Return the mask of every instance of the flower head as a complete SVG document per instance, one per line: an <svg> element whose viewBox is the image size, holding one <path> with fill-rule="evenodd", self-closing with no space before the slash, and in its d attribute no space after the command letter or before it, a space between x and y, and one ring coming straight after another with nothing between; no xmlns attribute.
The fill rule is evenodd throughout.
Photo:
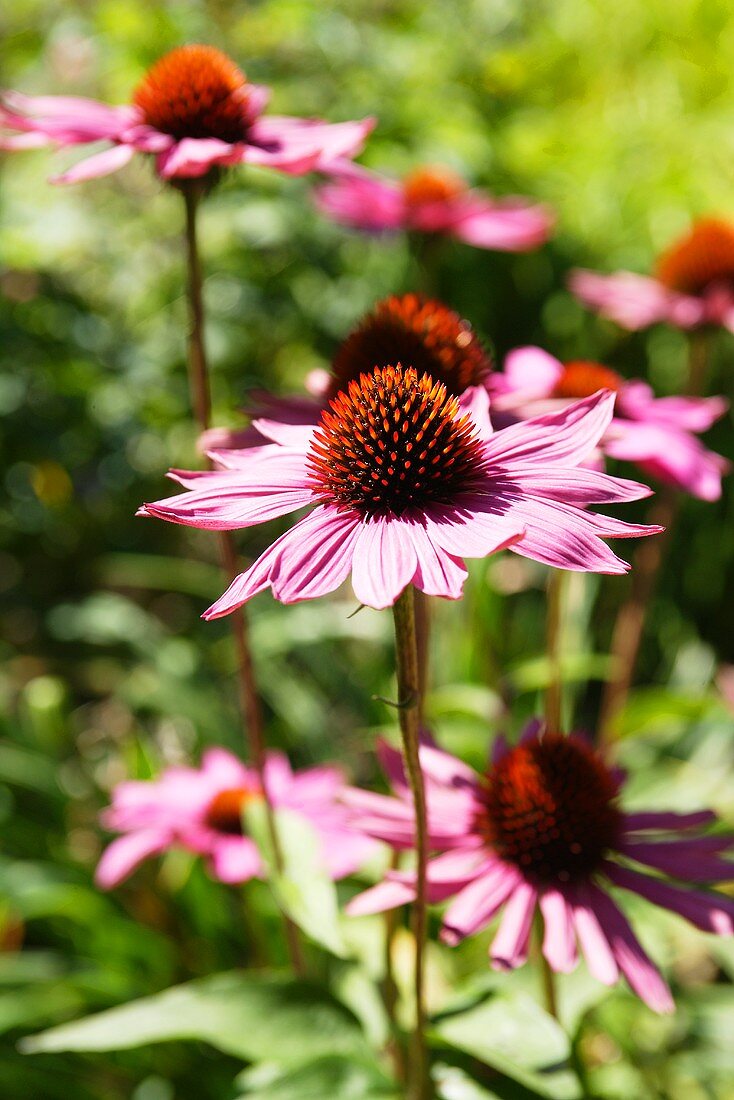
<svg viewBox="0 0 734 1100"><path fill-rule="evenodd" d="M660 322L666 322L683 329L697 328L703 325L721 326L734 331L734 224L721 218L708 217L695 222L690 231L664 251L656 260L654 277L647 277L627 272L604 275L585 270L572 273L569 286L579 300L629 330L638 330Z"/></svg>
<svg viewBox="0 0 734 1100"><path fill-rule="evenodd" d="M656 1011L672 1011L670 990L639 943L622 910L609 894L609 886L621 887L682 916L701 929L723 935L734 934L734 899L695 888L696 884L734 880L734 863L721 857L734 847L732 834L701 836L700 830L716 821L712 813L625 812L620 800L625 778L579 735L564 737L533 721L516 747L509 749L501 738L495 745L493 764L483 776L431 745L421 747L421 764L426 785L430 846L436 854L428 863L429 901L450 902L443 917L442 939L452 945L484 928L501 912L500 924L489 951L492 965L500 969L517 967L526 960L533 917L538 908L544 921L543 953L554 971L567 972L576 966L578 944L594 977L610 985L624 975L634 992ZM343 795L353 814L353 826L397 848L412 848L414 831L412 804L399 753L383 744L380 752L396 798L353 789ZM410 901L415 893L413 873L389 872L385 881L355 898L347 910L354 915L379 911Z"/></svg>
<svg viewBox="0 0 734 1100"><path fill-rule="evenodd" d="M130 106L111 107L97 101L75 97L28 97L8 92L0 109L0 126L10 132L0 137L0 148L11 150L50 144L61 146L84 144L104 140L112 143L111 147L84 160L56 178L56 182L77 182L104 175L123 167L136 152L156 155L156 170L165 180L204 177L214 169L242 163L275 168L295 176L315 169L326 170L359 152L375 121L369 119L330 125L316 120L262 115L269 95L267 89L254 85L225 53L208 45L187 45L172 50L157 61L139 83Z"/></svg>
<svg viewBox="0 0 734 1100"><path fill-rule="evenodd" d="M650 386L641 380L628 380L601 364L588 361L574 361L564 364L539 348L527 347L513 350L506 358L504 372L492 375L492 413L501 424L531 417L586 395L602 386L616 394L614 416L599 445L602 453L610 457L635 463L645 474L706 500L717 500L721 494L721 477L729 468L729 463L721 456L707 449L697 437L723 415L728 406L723 398L674 397L656 398Z"/></svg>
<svg viewBox="0 0 734 1100"><path fill-rule="evenodd" d="M364 231L404 230L452 236L476 247L519 253L536 248L548 240L554 219L546 208L523 199L495 199L482 191L470 189L460 177L445 167L425 166L415 169L401 181L391 180L354 165L344 165L315 195L320 210L334 220Z"/></svg>
<svg viewBox="0 0 734 1100"><path fill-rule="evenodd" d="M99 885L108 890L126 879L145 858L179 847L204 857L214 877L225 883L240 883L262 875L261 859L254 841L244 833L243 813L248 803L262 800L263 795L257 773L221 747L205 751L200 769L179 767L166 770L156 781L125 781L115 789L111 806L102 815L102 823L111 830L122 834L107 847L95 874ZM373 846L348 829L346 809L337 801L345 780L337 768L319 767L294 773L283 755L271 753L266 761L265 780L273 807L292 810L307 819L320 839L325 869L336 879L352 872L368 857Z"/></svg>
<svg viewBox="0 0 734 1100"><path fill-rule="evenodd" d="M215 452L221 470L200 473L172 472L188 492L144 506L140 513L195 527L218 530L252 526L310 505L312 510L266 550L204 615L208 619L227 614L267 587L285 604L335 591L351 572L354 592L360 602L375 608L390 606L410 582L428 594L459 599L466 575L463 557L483 557L504 548L556 567L618 574L628 568L601 539L653 534L661 528L627 524L586 510L589 504L637 499L650 493L643 485L578 468L610 423L613 395L602 392L559 411L493 434L478 428L441 383L400 364L366 372L333 399L316 427L259 421L253 426L271 442L245 450Z"/></svg>

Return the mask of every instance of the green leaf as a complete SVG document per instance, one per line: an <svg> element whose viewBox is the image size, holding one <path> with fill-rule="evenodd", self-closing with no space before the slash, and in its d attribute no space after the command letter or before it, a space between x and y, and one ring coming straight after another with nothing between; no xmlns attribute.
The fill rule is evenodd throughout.
<svg viewBox="0 0 734 1100"><path fill-rule="evenodd" d="M323 989L309 983L294 981L284 977L232 971L197 980L22 1040L21 1049L27 1053L66 1051L97 1051L120 1050L170 1040L202 1040L224 1052L251 1061L266 1059L285 1065L298 1065L326 1053L359 1056L368 1050L355 1018Z"/></svg>
<svg viewBox="0 0 734 1100"><path fill-rule="evenodd" d="M324 1100L329 1096L345 1100L397 1100L399 1094L394 1083L390 1081L373 1061L337 1055L328 1055L300 1067L275 1075L266 1071L271 1068L259 1066L240 1075L237 1082L248 1090L238 1100Z"/></svg>
<svg viewBox="0 0 734 1100"><path fill-rule="evenodd" d="M338 902L334 883L325 872L320 839L311 824L301 815L283 809L275 811L275 822L283 863L282 873L276 871L265 807L261 801L253 801L245 809L245 828L256 842L269 869L268 879L279 901L292 920L310 937L332 953L342 957L348 953L340 930Z"/></svg>
<svg viewBox="0 0 734 1100"><path fill-rule="evenodd" d="M575 1100L581 1094L575 1075L567 1069L570 1053L569 1039L557 1021L541 1009L531 997L521 992L512 992L505 995L494 994L477 1007L444 1018L435 1025L435 1033L450 1045L475 1057L543 1096L557 1100Z"/></svg>

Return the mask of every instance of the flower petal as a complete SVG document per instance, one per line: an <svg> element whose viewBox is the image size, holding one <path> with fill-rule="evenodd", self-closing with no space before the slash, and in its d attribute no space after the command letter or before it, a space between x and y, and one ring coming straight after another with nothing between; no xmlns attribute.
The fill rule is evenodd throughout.
<svg viewBox="0 0 734 1100"><path fill-rule="evenodd" d="M83 182L105 176L114 172L127 165L134 155L134 149L127 145L119 144L84 159L64 172L51 178L50 182L57 184L67 184Z"/></svg>
<svg viewBox="0 0 734 1100"><path fill-rule="evenodd" d="M573 970L578 961L573 920L573 910L560 890L548 888L540 893L539 904L544 922L543 954L553 970L560 973L567 973Z"/></svg>
<svg viewBox="0 0 734 1100"><path fill-rule="evenodd" d="M521 965L527 958L529 939L538 894L536 888L526 881L522 880L516 884L503 912L499 929L490 947L490 957L493 968L502 970L511 969Z"/></svg>
<svg viewBox="0 0 734 1100"><path fill-rule="evenodd" d="M604 869L608 877L616 885L640 895L652 903L674 912L704 931L726 936L734 934L734 898L679 887L650 876L609 862Z"/></svg>
<svg viewBox="0 0 734 1100"><path fill-rule="evenodd" d="M514 465L523 466L530 462L559 462L572 466L580 465L594 449L612 420L615 395L607 390L601 390L593 395L575 402L557 411L540 415L497 432L485 443L485 455L510 475Z"/></svg>
<svg viewBox="0 0 734 1100"><path fill-rule="evenodd" d="M398 517L374 517L361 525L361 531L354 550L352 584L356 597L361 603L376 609L381 609L393 605L400 594L416 573L418 562L416 551L409 534L409 527Z"/></svg>
<svg viewBox="0 0 734 1100"><path fill-rule="evenodd" d="M95 873L95 881L101 889L111 889L118 885L132 873L140 863L150 856L163 852L171 845L173 837L169 831L158 829L136 831L116 838L107 847L100 860Z"/></svg>
<svg viewBox="0 0 734 1100"><path fill-rule="evenodd" d="M359 916L377 913L409 903L415 899L415 888L403 882L386 880L352 898L345 907L345 911L348 916Z"/></svg>
<svg viewBox="0 0 734 1100"><path fill-rule="evenodd" d="M442 941L452 946L486 926L511 893L518 887L519 875L512 867L497 860L460 891L445 912L441 934Z"/></svg>

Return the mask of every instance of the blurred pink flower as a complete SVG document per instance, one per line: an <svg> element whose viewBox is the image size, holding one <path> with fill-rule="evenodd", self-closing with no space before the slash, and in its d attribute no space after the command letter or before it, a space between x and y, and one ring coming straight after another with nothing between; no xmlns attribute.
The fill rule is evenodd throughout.
<svg viewBox="0 0 734 1100"><path fill-rule="evenodd" d="M642 380L627 380L610 369L595 362L575 361L564 364L540 348L524 347L513 350L506 356L504 372L493 374L490 380L492 416L496 423L513 422L557 409L602 387L616 392L614 416L599 445L600 451L609 457L636 463L645 474L710 502L721 496L721 476L731 468L726 459L706 448L697 437L726 412L729 403L722 397L705 398L678 396L656 398L650 386Z"/></svg>
<svg viewBox="0 0 734 1100"><path fill-rule="evenodd" d="M109 141L113 146L86 158L54 180L60 183L79 182L108 174L126 165L136 152L155 155L158 174L165 179L202 177L214 168L244 163L274 168L295 176L315 169L328 170L332 163L359 153L375 120L329 124L316 120L261 115L270 94L266 88L248 83L245 76L225 54L210 46L188 45L170 51L157 61L137 87L131 105L113 107L90 99L62 96L30 97L8 91L0 108L0 126L15 133L0 137L0 149L17 150L47 145L64 146Z"/></svg>
<svg viewBox="0 0 734 1100"><path fill-rule="evenodd" d="M414 293L381 299L339 346L333 360L331 373L316 370L309 375L306 385L308 393L283 397L261 392L255 396L255 404L246 410L248 416L293 425L317 425L330 400L363 373L397 363L412 367L421 375L425 373L446 386L448 394L458 398L461 411L470 414L477 425L490 429L488 391L493 362L469 323L442 302ZM243 429L210 429L199 438L200 449L212 455L268 442L254 426Z"/></svg>
<svg viewBox="0 0 734 1100"><path fill-rule="evenodd" d="M222 748L211 748L204 753L200 768L176 767L165 770L157 780L122 782L113 792L112 805L102 813L101 822L110 830L124 834L109 844L97 867L96 880L101 888L111 889L128 877L145 858L179 847L205 857L213 876L225 883L241 883L263 874L260 856L254 841L243 833L242 812L249 801L263 798L256 771ZM337 800L345 784L341 772L335 767L317 767L294 773L284 755L270 753L265 764L265 782L273 807L301 814L315 830L321 842L325 869L336 880L355 871L376 848L375 842L350 830L347 810Z"/></svg>
<svg viewBox="0 0 734 1100"><path fill-rule="evenodd" d="M400 181L391 180L354 165L345 165L330 181L316 190L316 202L321 211L335 221L366 231L405 230L448 235L480 248L514 252L528 251L539 247L549 238L553 225L553 216L546 207L520 198L496 199L479 190L470 190L461 178L447 168L426 166L417 169Z"/></svg>
<svg viewBox="0 0 734 1100"><path fill-rule="evenodd" d="M569 282L570 289L581 302L629 330L638 330L663 321L684 330L706 325L720 326L734 332L734 225L722 219L706 218L696 222L688 233L675 243L659 257L654 278L622 271L607 276L583 269L572 272Z"/></svg>
<svg viewBox="0 0 734 1100"><path fill-rule="evenodd" d="M484 928L502 911L501 921L490 948L491 964L498 969L516 968L526 961L535 911L539 908L544 923L543 954L555 972L568 972L577 965L577 942L594 977L610 986L624 975L633 991L655 1011L670 1012L674 1006L668 986L642 948L625 916L607 890L617 886L678 914L702 930L722 935L734 933L734 898L688 887L734 879L734 863L721 857L734 846L732 834L700 836L698 830L716 821L714 813L626 812L617 803L625 775L606 764L581 735L542 734L542 723L532 722L517 747L508 748L501 737L495 744L493 763L484 777L438 748L424 745L420 750L427 795L430 847L438 854L428 863L428 897L434 904L451 900L444 916L441 938L451 946ZM350 788L343 796L352 811L354 827L399 849L412 849L414 830L412 802L399 753L383 744L379 751L397 798ZM351 916L379 912L414 900L414 872L390 871L384 881L353 899L346 909Z"/></svg>
<svg viewBox="0 0 734 1100"><path fill-rule="evenodd" d="M311 505L312 511L274 542L203 615L210 619L225 615L268 587L285 604L332 593L351 573L354 593L361 603L378 609L392 605L409 583L429 594L458 600L467 574L463 557L484 557L504 548L559 568L621 574L628 568L601 539L605 537L629 537L657 533L661 528L630 524L585 510L588 504L626 501L650 495L647 486L578 468L609 425L614 396L604 391L561 411L488 435L478 430L469 416L460 416L459 402L429 376L398 365L363 374L334 398L317 427L257 422L255 428L274 442L238 452L218 452L217 459L225 468L211 472L171 472L188 492L144 506L139 513L210 531L253 526Z"/></svg>

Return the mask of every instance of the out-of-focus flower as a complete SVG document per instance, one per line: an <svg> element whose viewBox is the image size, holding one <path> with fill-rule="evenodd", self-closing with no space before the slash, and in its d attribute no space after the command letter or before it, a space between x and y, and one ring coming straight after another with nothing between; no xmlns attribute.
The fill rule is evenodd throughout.
<svg viewBox="0 0 734 1100"><path fill-rule="evenodd" d="M452 945L486 927L501 911L500 925L490 947L490 960L496 969L516 968L526 960L534 915L539 908L544 923L543 954L555 972L568 972L576 966L578 944L594 977L611 986L623 975L634 992L657 1012L673 1011L673 1001L667 985L643 949L608 887L619 887L678 914L705 931L728 936L734 932L734 898L698 889L698 884L734 880L734 863L721 857L734 846L734 835L700 835L700 830L716 821L714 813L625 812L618 803L625 775L607 765L582 736L543 733L541 723L532 722L518 746L509 749L501 737L495 744L492 764L485 776L480 776L462 762L432 746L421 746L421 763L427 791L429 846L438 854L428 863L428 897L434 903L450 901L443 918L442 939ZM401 850L412 848L414 831L412 802L399 753L383 744L380 753L397 798L351 789L344 796L352 811L354 827ZM380 912L414 899L414 872L390 872L384 881L355 898L347 908L352 915Z"/></svg>
<svg viewBox="0 0 734 1100"><path fill-rule="evenodd" d="M97 867L96 882L106 890L120 884L145 858L179 847L205 857L214 877L225 883L240 883L262 875L263 869L256 843L244 833L242 815L248 803L263 798L257 773L223 748L211 748L204 753L200 769L183 767L169 768L155 781L128 781L116 786L111 806L103 812L101 821L108 829L123 834L109 844ZM264 779L272 806L302 815L314 829L320 841L325 869L335 880L355 871L369 856L377 845L349 829L347 811L338 799L344 787L344 776L334 767L317 767L294 773L284 755L270 753L265 764Z"/></svg>
<svg viewBox="0 0 734 1100"><path fill-rule="evenodd" d="M461 412L470 413L476 424L489 427L489 379L493 362L469 322L441 302L415 293L407 293L380 300L340 345L334 357L331 374L325 371L312 372L306 383L310 394L280 397L265 393L256 394L256 404L247 410L249 416L294 425L316 425L331 399L363 373L399 363L444 384L449 395L458 397ZM220 451L264 444L266 440L254 427L241 430L213 429L201 434L199 447L216 460Z"/></svg>
<svg viewBox="0 0 734 1100"><path fill-rule="evenodd" d="M90 156L56 178L54 182L71 183L106 175L126 165L136 152L155 155L158 174L165 179L205 177L212 169L244 163L273 168L295 176L315 169L328 170L333 162L342 162L360 151L375 122L371 119L331 124L316 120L262 115L269 96L268 89L249 83L244 74L226 54L208 45L186 45L168 52L155 63L137 87L131 105L113 106L89 99L63 96L30 97L16 93L6 92L0 111L0 125L7 133L0 138L0 148L15 150L49 145L64 146L110 141L112 147Z"/></svg>
<svg viewBox="0 0 734 1100"><path fill-rule="evenodd" d="M648 487L579 467L610 424L614 396L604 391L554 414L533 419L492 435L483 434L441 383L400 365L367 372L334 397L317 427L256 422L255 427L273 443L218 456L225 469L200 473L173 471L171 475L190 491L143 507L139 513L194 527L215 530L249 527L311 505L312 511L272 544L205 614L205 619L225 615L268 587L285 604L333 592L351 572L353 590L360 603L376 608L391 606L408 583L431 595L459 599L467 573L463 557L484 557L508 546L520 554L559 568L619 574L628 568L601 539L653 534L661 528L629 524L585 510L589 504L633 500L650 494Z"/></svg>
<svg viewBox="0 0 734 1100"><path fill-rule="evenodd" d="M695 222L690 231L666 250L657 260L654 276L648 277L624 271L605 275L586 270L572 272L569 283L570 289L581 302L629 330L638 330L663 321L682 329L691 329L706 325L721 327L734 331L734 224L719 218L706 218Z"/></svg>
<svg viewBox="0 0 734 1100"><path fill-rule="evenodd" d="M401 230L448 235L480 248L522 253L540 247L550 236L554 219L547 207L519 198L496 199L480 190L470 189L458 175L443 167L420 167L399 181L392 180L353 165L347 165L316 191L316 202L322 212L337 222L368 232Z"/></svg>
<svg viewBox="0 0 734 1100"><path fill-rule="evenodd" d="M609 368L595 362L575 361L564 364L538 347L517 348L507 355L503 372L494 374L490 381L492 392L492 415L496 423L512 422L556 409L603 387L616 393L614 416L599 445L601 453L613 458L633 462L647 475L706 500L717 500L721 494L721 477L731 466L725 458L707 449L697 437L726 412L729 403L722 397L705 398L680 396L656 398L650 386L642 380L627 380Z"/></svg>

